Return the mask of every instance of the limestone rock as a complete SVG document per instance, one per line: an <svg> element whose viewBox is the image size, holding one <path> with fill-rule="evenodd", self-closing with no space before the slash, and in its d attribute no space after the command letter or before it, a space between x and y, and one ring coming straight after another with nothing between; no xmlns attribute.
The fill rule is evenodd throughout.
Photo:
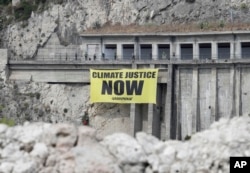
<svg viewBox="0 0 250 173"><path fill-rule="evenodd" d="M108 136L105 137L101 143L103 145L108 148L109 152L117 158L119 163L123 164L127 164L140 163L146 162L146 155L141 145L139 145L137 141L132 137L126 134L119 133L115 133L115 134Z"/></svg>
<svg viewBox="0 0 250 173"><path fill-rule="evenodd" d="M78 135L77 146L79 146L92 145L92 144L97 142L96 131L96 130L87 126L82 126L78 128Z"/></svg>
<svg viewBox="0 0 250 173"><path fill-rule="evenodd" d="M8 162L4 162L0 164L0 172L3 173L11 173L13 169L14 165L13 163Z"/></svg>
<svg viewBox="0 0 250 173"><path fill-rule="evenodd" d="M99 144L95 144L89 145L89 144L82 147L76 147L72 149L72 152L75 158L75 173L80 173L84 171L87 172L93 173L97 172L110 173L120 173L122 172L118 166L115 162L115 158L102 146Z"/></svg>
<svg viewBox="0 0 250 173"><path fill-rule="evenodd" d="M63 150L67 150L71 148L76 144L77 136L77 130L75 126L74 125L66 124L57 124L50 128L49 128L44 137L46 141L47 144L52 146L55 147L59 148Z"/></svg>
<svg viewBox="0 0 250 173"><path fill-rule="evenodd" d="M80 173L82 172L123 173L150 173L154 172L165 173L169 173L184 172L191 173L195 172L200 173L229 173L229 160L230 156L249 156L250 150L250 117L244 116L242 117L236 117L230 120L226 119L222 119L212 125L210 129L204 131L193 135L189 141L167 141L163 142L151 136L144 133L138 133L136 139L126 134L118 133L104 137L103 140L97 139L95 130L88 127L77 127L71 124L59 124L49 125L45 123L27 123L23 126L17 126L9 128L1 125L5 129L0 133L1 137L0 146L0 173ZM29 139L22 133L28 133L33 130ZM80 139L77 143L76 139Z"/></svg>

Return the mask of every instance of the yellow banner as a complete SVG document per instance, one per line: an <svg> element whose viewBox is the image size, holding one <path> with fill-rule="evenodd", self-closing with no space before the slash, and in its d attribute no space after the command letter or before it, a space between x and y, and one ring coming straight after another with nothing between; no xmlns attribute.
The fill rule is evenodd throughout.
<svg viewBox="0 0 250 173"><path fill-rule="evenodd" d="M98 102L121 103L156 103L157 77L158 79L158 69L131 69L109 70L96 70L90 69L90 98L91 102Z"/></svg>

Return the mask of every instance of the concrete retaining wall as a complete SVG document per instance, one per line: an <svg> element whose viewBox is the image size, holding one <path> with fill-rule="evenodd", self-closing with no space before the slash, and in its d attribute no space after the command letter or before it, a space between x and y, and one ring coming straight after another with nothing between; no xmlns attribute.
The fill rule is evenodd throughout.
<svg viewBox="0 0 250 173"><path fill-rule="evenodd" d="M176 103L172 116L172 118L176 121L173 125L175 134L174 138L181 139L185 139L185 137L190 136L195 132L207 129L213 122L221 118L230 118L234 116L238 116L250 114L250 106L249 108L250 100L250 84L249 80L250 76L250 66L246 65L245 66L239 65L230 65L227 67L216 66L206 67L199 67L195 66L191 68L190 67L182 66L177 67L175 73L175 84L174 82L175 90L174 99Z"/></svg>

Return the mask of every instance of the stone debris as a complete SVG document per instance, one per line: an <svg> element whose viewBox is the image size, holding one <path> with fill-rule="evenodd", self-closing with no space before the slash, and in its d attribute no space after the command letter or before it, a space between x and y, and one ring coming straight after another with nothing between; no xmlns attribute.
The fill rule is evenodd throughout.
<svg viewBox="0 0 250 173"><path fill-rule="evenodd" d="M222 119L218 122L215 122L208 130L192 135L188 141L161 141L154 137L143 132L137 133L135 138L123 133L117 133L107 136L102 139L98 138L95 130L87 126L78 126L71 124L28 123L22 126L7 127L6 125L0 123L0 173L80 173L84 172L93 173L151 173L155 172L162 173L195 173L218 173L229 173L229 160L230 156L249 156L250 152L250 119L248 115L231 119Z"/></svg>

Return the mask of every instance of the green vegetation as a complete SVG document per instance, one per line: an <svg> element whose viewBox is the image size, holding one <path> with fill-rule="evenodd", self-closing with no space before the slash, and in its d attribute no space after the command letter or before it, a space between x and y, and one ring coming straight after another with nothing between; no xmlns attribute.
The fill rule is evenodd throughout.
<svg viewBox="0 0 250 173"><path fill-rule="evenodd" d="M203 22L199 23L200 30L201 29L208 29L209 27L209 23L207 22Z"/></svg>
<svg viewBox="0 0 250 173"><path fill-rule="evenodd" d="M0 119L0 124L5 124L11 127L15 125L15 121L12 119L5 117L4 117Z"/></svg>
<svg viewBox="0 0 250 173"><path fill-rule="evenodd" d="M196 1L194 0L186 0L186 2L190 3L194 3Z"/></svg>
<svg viewBox="0 0 250 173"><path fill-rule="evenodd" d="M21 0L21 2L16 8L15 6L14 15L16 20L18 21L27 20L30 16L33 10L34 11L36 10L38 6L35 4L30 3L32 2Z"/></svg>
<svg viewBox="0 0 250 173"><path fill-rule="evenodd" d="M7 5L13 1L11 0L0 0L0 5Z"/></svg>
<svg viewBox="0 0 250 173"><path fill-rule="evenodd" d="M191 139L191 136L187 135L188 136L185 136L184 140L186 141Z"/></svg>
<svg viewBox="0 0 250 173"><path fill-rule="evenodd" d="M248 9L248 7L246 3L242 3L240 6L241 9L244 10Z"/></svg>
<svg viewBox="0 0 250 173"><path fill-rule="evenodd" d="M221 20L219 24L219 27L222 28L226 25L225 24L223 20Z"/></svg>
<svg viewBox="0 0 250 173"><path fill-rule="evenodd" d="M68 112L68 109L66 108L64 108L63 112L66 113Z"/></svg>
<svg viewBox="0 0 250 173"><path fill-rule="evenodd" d="M92 28L95 29L100 29L101 27L101 25L99 21L98 20L94 22Z"/></svg>
<svg viewBox="0 0 250 173"><path fill-rule="evenodd" d="M34 97L38 100L39 100L41 95L39 92L35 92L37 93L28 93L24 95L31 97L31 98L35 98Z"/></svg>
<svg viewBox="0 0 250 173"><path fill-rule="evenodd" d="M58 4L62 4L65 0L20 0L20 3L15 6L12 6L12 0L0 0L0 30L4 29L7 26L12 23L16 21L23 21L22 26L23 28L27 26L27 22L24 21L27 21L29 19L32 13L33 12L40 13L48 9L50 3Z"/></svg>
<svg viewBox="0 0 250 173"><path fill-rule="evenodd" d="M3 106L5 105L0 105L0 112L2 112L5 107Z"/></svg>

